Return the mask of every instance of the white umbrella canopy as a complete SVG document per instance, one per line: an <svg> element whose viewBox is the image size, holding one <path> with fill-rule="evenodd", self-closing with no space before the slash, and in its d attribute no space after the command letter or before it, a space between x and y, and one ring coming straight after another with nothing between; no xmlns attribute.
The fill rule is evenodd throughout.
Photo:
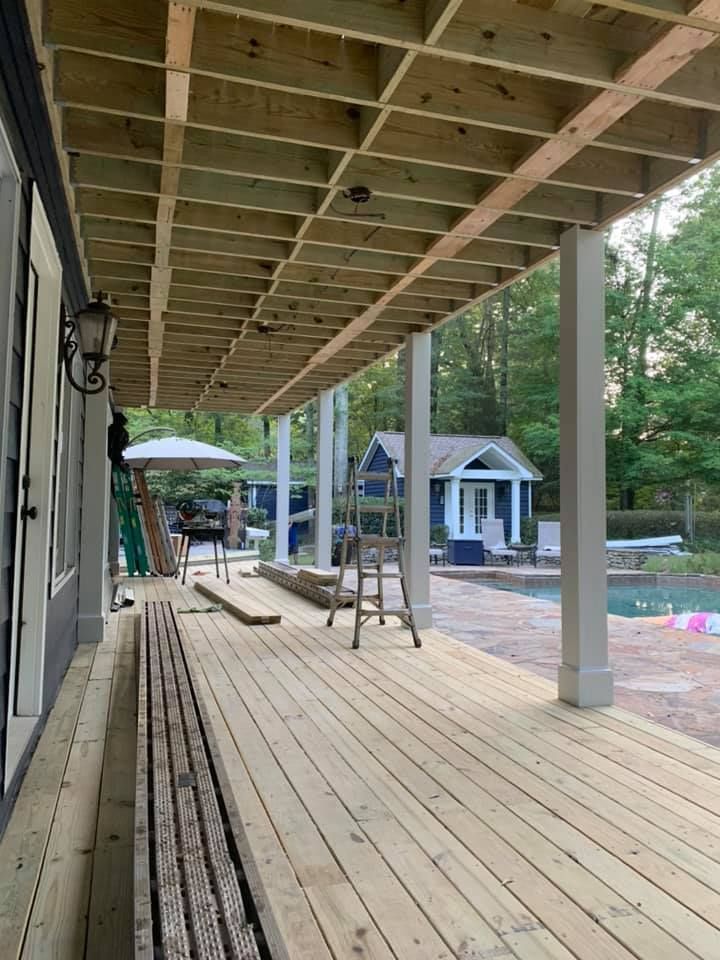
<svg viewBox="0 0 720 960"><path fill-rule="evenodd" d="M124 453L124 461L133 468L151 470L172 470L183 471L213 469L226 469L241 466L247 460L215 446L194 440L175 437L167 437L148 441L127 448Z"/></svg>

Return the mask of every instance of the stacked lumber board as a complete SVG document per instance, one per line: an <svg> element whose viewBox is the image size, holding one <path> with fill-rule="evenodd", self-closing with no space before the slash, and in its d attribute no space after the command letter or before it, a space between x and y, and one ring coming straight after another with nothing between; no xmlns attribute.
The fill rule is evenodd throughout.
<svg viewBox="0 0 720 960"><path fill-rule="evenodd" d="M315 567L303 567L297 570L297 576L299 580L322 586L335 585L337 581L338 576L337 572L330 571Z"/></svg>
<svg viewBox="0 0 720 960"><path fill-rule="evenodd" d="M151 960L157 947L163 956L194 957L205 960L227 957L237 960L260 960L252 924L248 923L236 870L231 853L183 653L179 629L169 601L145 603L140 650L137 773L137 823L135 881L136 923L136 959ZM157 887L157 917L151 907L152 873ZM149 831L154 830L154 860L149 857Z"/></svg>
<svg viewBox="0 0 720 960"><path fill-rule="evenodd" d="M258 566L259 574L275 583L300 595L313 602L325 607L330 607L334 591L334 586L325 586L299 576L297 569L278 561L259 561ZM347 588L343 588L340 602L344 605L352 605L355 600L355 592Z"/></svg>
<svg viewBox="0 0 720 960"><path fill-rule="evenodd" d="M281 622L281 615L268 607L261 601L257 599L251 589L247 589L239 582L232 585L228 585L219 580L211 583L197 582L193 585L196 590L215 602L220 604L229 612L246 624L257 625L277 624Z"/></svg>

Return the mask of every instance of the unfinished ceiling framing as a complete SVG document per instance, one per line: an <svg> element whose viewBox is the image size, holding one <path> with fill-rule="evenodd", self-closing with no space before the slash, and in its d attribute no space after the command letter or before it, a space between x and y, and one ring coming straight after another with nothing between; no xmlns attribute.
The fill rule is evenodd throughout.
<svg viewBox="0 0 720 960"><path fill-rule="evenodd" d="M572 224L600 229L720 154L720 0L609 0L602 5L576 0L201 0L185 4L153 0L47 0L43 37L69 175L91 287L111 293L120 318L119 345L112 358L112 381L119 404L279 414L295 408L400 346L409 332L431 329L554 255L562 231ZM361 185L371 190L369 203L355 203L342 192Z"/></svg>

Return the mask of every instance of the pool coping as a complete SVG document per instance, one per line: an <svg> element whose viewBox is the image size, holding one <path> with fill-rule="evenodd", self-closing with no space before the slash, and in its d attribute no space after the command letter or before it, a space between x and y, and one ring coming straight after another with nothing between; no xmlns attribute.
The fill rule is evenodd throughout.
<svg viewBox="0 0 720 960"><path fill-rule="evenodd" d="M561 572L559 568L548 568L542 571L525 572L514 569L471 567L445 568L431 571L433 576L482 584L502 583L522 587L535 588L560 584ZM690 574L685 575L608 570L607 577L609 586L678 586L720 589L720 576L714 575Z"/></svg>

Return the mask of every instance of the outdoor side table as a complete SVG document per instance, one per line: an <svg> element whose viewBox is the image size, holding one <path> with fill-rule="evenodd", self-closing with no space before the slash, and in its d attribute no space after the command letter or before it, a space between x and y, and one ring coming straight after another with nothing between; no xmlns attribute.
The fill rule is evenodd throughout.
<svg viewBox="0 0 720 960"><path fill-rule="evenodd" d="M515 552L515 565L520 566L526 561L532 562L533 566L537 566L536 546L532 544L511 544L509 548Z"/></svg>
<svg viewBox="0 0 720 960"><path fill-rule="evenodd" d="M230 581L224 539L225 532L223 526L214 526L210 525L198 526L188 524L182 526L182 537L175 576L178 576L182 559L183 546L186 547L185 559L181 584L185 585L190 549L191 538L205 542L213 542L216 576L220 578L220 571L218 549L218 542L222 550L226 581L229 585Z"/></svg>

